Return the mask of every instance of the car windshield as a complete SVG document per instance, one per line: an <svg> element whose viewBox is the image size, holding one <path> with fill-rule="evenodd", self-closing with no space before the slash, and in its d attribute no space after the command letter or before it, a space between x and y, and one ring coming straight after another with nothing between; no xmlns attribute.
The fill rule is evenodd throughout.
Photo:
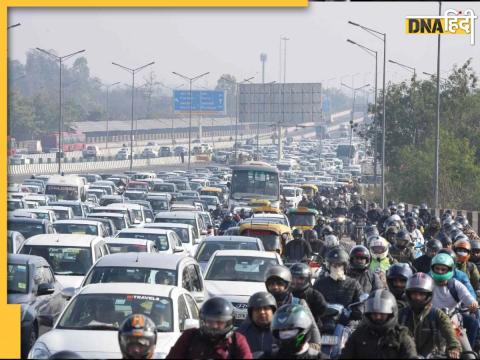
<svg viewBox="0 0 480 360"><path fill-rule="evenodd" d="M156 268L116 267L118 266L110 267L104 267L98 266L93 268L93 269L86 278L84 285L95 283L116 283L120 282L137 283L160 284L177 286L177 274L175 270Z"/></svg>
<svg viewBox="0 0 480 360"><path fill-rule="evenodd" d="M57 223L53 224L53 225L57 233L66 234L77 234L94 235L98 235L98 229L97 225L79 224L73 224Z"/></svg>
<svg viewBox="0 0 480 360"><path fill-rule="evenodd" d="M282 194L287 197L295 197L295 190L291 189L283 189Z"/></svg>
<svg viewBox="0 0 480 360"><path fill-rule="evenodd" d="M117 237L118 238L130 238L150 240L154 241L159 251L167 251L169 248L169 244L168 239L166 234L144 233L134 233L128 232L124 233L120 232Z"/></svg>
<svg viewBox="0 0 480 360"><path fill-rule="evenodd" d="M296 214L291 214L287 215L290 223L290 226L315 226L315 215L313 214L304 214L294 213Z"/></svg>
<svg viewBox="0 0 480 360"><path fill-rule="evenodd" d="M134 192L126 191L124 194L125 197L131 200L144 200L146 197L146 193L144 192L138 191L140 192Z"/></svg>
<svg viewBox="0 0 480 360"><path fill-rule="evenodd" d="M202 200L206 202L209 205L217 205L218 203L218 198L214 197L215 198L202 198Z"/></svg>
<svg viewBox="0 0 480 360"><path fill-rule="evenodd" d="M20 252L23 254L35 255L40 256L47 260L56 275L71 275L82 276L86 274L92 264L92 256L90 247L70 247L43 245L25 245Z"/></svg>
<svg viewBox="0 0 480 360"><path fill-rule="evenodd" d="M28 291L28 270L26 265L8 264L7 286L8 290L8 294L26 294Z"/></svg>
<svg viewBox="0 0 480 360"><path fill-rule="evenodd" d="M205 280L230 281L262 282L265 280L264 276L268 268L274 265L278 265L277 259L248 256L216 256L211 264L205 277Z"/></svg>
<svg viewBox="0 0 480 360"><path fill-rule="evenodd" d="M21 233L26 239L32 236L45 233L45 230L43 224L34 223L22 222L18 221L12 222L8 221L8 230L17 231Z"/></svg>
<svg viewBox="0 0 480 360"><path fill-rule="evenodd" d="M143 244L130 244L126 243L124 244L120 243L108 243L107 245L110 251L110 254L120 253L135 252L147 252L147 245Z"/></svg>
<svg viewBox="0 0 480 360"><path fill-rule="evenodd" d="M153 209L153 210L157 211L162 210L168 210L168 204L167 200L160 200L150 199L149 201Z"/></svg>
<svg viewBox="0 0 480 360"><path fill-rule="evenodd" d="M174 192L174 186L170 184L157 184L153 186L153 192Z"/></svg>
<svg viewBox="0 0 480 360"><path fill-rule="evenodd" d="M180 191L187 190L187 188L186 183L182 182L175 182L176 185L178 190Z"/></svg>
<svg viewBox="0 0 480 360"><path fill-rule="evenodd" d="M62 329L85 330L104 330L117 331L125 318L132 314L136 313L145 314L153 320L157 327L157 331L162 332L173 332L173 311L171 299L164 297L130 294L91 294L79 295L71 302L61 318L57 328Z"/></svg>
<svg viewBox="0 0 480 360"><path fill-rule="evenodd" d="M22 209L23 207L22 202L20 201L11 201L9 200L7 204L7 210L9 211L13 211L17 209Z"/></svg>
<svg viewBox="0 0 480 360"><path fill-rule="evenodd" d="M197 234L196 227L196 221L195 219L191 219L171 218L158 218L154 220L156 221L154 222L160 222L177 223L191 225L193 226L194 236L197 237L198 237L199 234Z"/></svg>
<svg viewBox="0 0 480 360"><path fill-rule="evenodd" d="M256 237L260 238L263 244L266 251L275 251L280 249L280 236L274 232L266 230L254 229L247 229L241 233L243 236L247 236Z"/></svg>
<svg viewBox="0 0 480 360"><path fill-rule="evenodd" d="M66 220L70 219L70 213L68 210L64 210L56 209L54 210L53 210L56 216L57 220Z"/></svg>
<svg viewBox="0 0 480 360"><path fill-rule="evenodd" d="M201 262L205 262L209 261L214 252L218 250L260 250L258 244L255 242L229 241L203 241L200 246L196 256L195 257L197 261Z"/></svg>

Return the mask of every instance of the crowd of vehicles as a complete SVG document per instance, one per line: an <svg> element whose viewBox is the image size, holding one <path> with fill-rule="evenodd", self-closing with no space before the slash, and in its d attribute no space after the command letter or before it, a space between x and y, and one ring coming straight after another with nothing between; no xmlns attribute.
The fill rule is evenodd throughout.
<svg viewBox="0 0 480 360"><path fill-rule="evenodd" d="M266 300L276 312L262 334L283 348L294 331L305 331L304 336L290 343L290 350L317 349L316 358L350 356L364 326L385 330L377 338L397 329L405 310L417 306L418 293L428 294L422 306L442 307L452 323L442 323L450 343L438 349L416 349L423 356L475 356L479 346L472 332L479 327L475 291L469 298L456 282L459 300L444 304L438 300L437 288L455 268L463 266L462 260L476 248L480 265L480 243L463 217L447 213L437 221L425 207L409 209L403 204L390 203L386 210L366 202L360 195L361 171L351 163L347 166L334 156L335 143L292 142L285 150L285 157L302 158L297 168L284 170L273 160L251 161L229 167L213 165L198 169L151 172L129 171L122 173L36 176L8 187L8 302L22 304L22 357L48 358L61 351L71 350L83 358L119 358L123 354L117 335L130 315L141 314L152 320L157 334L150 356L164 358L179 354L178 342L195 329L208 329L205 313L223 313L216 321L239 331L254 321L252 299ZM291 312L309 311L308 327L283 328L277 320L287 309ZM259 357L252 337L246 336L254 357ZM301 296L307 290L315 293L317 303ZM480 277L471 277L471 285L478 291ZM469 307L471 315L457 309L462 304ZM441 253L441 247L451 249L452 255ZM386 315L382 317L371 320L371 313ZM418 340L413 330L411 343ZM366 357L359 349L358 358ZM198 353L189 358L203 358ZM268 146L261 153L269 154Z"/></svg>

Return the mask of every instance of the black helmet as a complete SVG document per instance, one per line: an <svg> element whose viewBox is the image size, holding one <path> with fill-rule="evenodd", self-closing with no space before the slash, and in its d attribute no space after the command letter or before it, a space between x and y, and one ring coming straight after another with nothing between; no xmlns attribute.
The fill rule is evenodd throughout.
<svg viewBox="0 0 480 360"><path fill-rule="evenodd" d="M400 229L396 234L395 240L396 244L396 247L400 249L405 249L412 241L410 234L406 229Z"/></svg>
<svg viewBox="0 0 480 360"><path fill-rule="evenodd" d="M379 289L371 292L365 304L365 310L364 315L367 326L379 332L383 332L394 327L397 323L398 311L397 302L395 298L391 292L387 290L383 289ZM385 322L381 323L372 320L371 315L372 313L376 313L389 314L388 318Z"/></svg>
<svg viewBox="0 0 480 360"><path fill-rule="evenodd" d="M142 314L132 314L124 320L119 329L118 338L121 351L124 359L138 359L151 358L153 355L155 350L157 339L157 329L155 323L148 317Z"/></svg>
<svg viewBox="0 0 480 360"><path fill-rule="evenodd" d="M340 248L334 248L328 252L325 259L326 261L326 265L327 269L330 269L330 265L333 264L343 264L346 270L349 262L349 257L348 253L344 250Z"/></svg>
<svg viewBox="0 0 480 360"><path fill-rule="evenodd" d="M306 289L310 286L311 286L311 280L312 276L311 271L308 265L304 263L296 263L290 267L290 270L292 278L302 278L303 282L301 285L292 283L292 287L291 285L293 291L302 291Z"/></svg>
<svg viewBox="0 0 480 360"><path fill-rule="evenodd" d="M350 266L352 269L359 270L364 270L368 268L371 260L371 256L369 251L365 246L361 245L357 245L351 249L349 256L350 256ZM356 263L352 260L355 258L361 258L366 259L366 263L364 264L365 265Z"/></svg>
<svg viewBox="0 0 480 360"><path fill-rule="evenodd" d="M357 199L354 201L354 205L358 205L361 206L362 204L362 203L361 199Z"/></svg>
<svg viewBox="0 0 480 360"><path fill-rule="evenodd" d="M200 310L200 333L204 336L216 342L229 337L233 330L233 326L234 318L233 314L234 308L231 302L221 297L213 297L204 302ZM209 327L207 321L225 322L225 326L222 330L217 328L213 329Z"/></svg>
<svg viewBox="0 0 480 360"><path fill-rule="evenodd" d="M440 241L442 243L442 247L446 247L450 245L452 245L453 241L452 240L447 234L443 232L439 232L436 237L436 239Z"/></svg>
<svg viewBox="0 0 480 360"><path fill-rule="evenodd" d="M263 307L267 307L267 306L271 307L273 312L275 312L277 308L277 304L275 299L271 293L262 291L263 292L258 292L252 295L249 300L248 303L248 314L251 319L251 313L255 307L256 308Z"/></svg>
<svg viewBox="0 0 480 360"><path fill-rule="evenodd" d="M469 224L467 219L464 216L460 215L455 218L455 222L456 222L460 224L465 228Z"/></svg>
<svg viewBox="0 0 480 360"><path fill-rule="evenodd" d="M409 303L413 310L417 312L421 311L422 309L432 301L433 294L434 282L432 278L427 274L420 272L413 275L408 279L406 287L406 295ZM428 295L425 301L420 303L413 301L410 297L411 292L420 292L425 293Z"/></svg>
<svg viewBox="0 0 480 360"><path fill-rule="evenodd" d="M405 221L406 228L411 232L415 230L417 227L417 222L415 218L411 217L407 217Z"/></svg>
<svg viewBox="0 0 480 360"><path fill-rule="evenodd" d="M449 248L444 248L440 249L437 255L440 254L447 254L451 256L453 259L455 263L457 259L457 256L455 252L455 251Z"/></svg>
<svg viewBox="0 0 480 360"><path fill-rule="evenodd" d="M48 359L83 359L80 355L72 351L68 350L63 350L65 351L59 351L51 355Z"/></svg>
<svg viewBox="0 0 480 360"><path fill-rule="evenodd" d="M396 202L393 200L389 200L387 205L388 207L395 206L396 208Z"/></svg>
<svg viewBox="0 0 480 360"><path fill-rule="evenodd" d="M293 354L297 353L302 349L303 345L310 340L310 329L313 323L311 316L306 311L302 305L297 305L287 304L279 308L275 314L272 321L272 334L279 346L282 352L285 352Z"/></svg>
<svg viewBox="0 0 480 360"><path fill-rule="evenodd" d="M378 205L374 202L373 202L369 204L369 208L371 209L375 209L377 206Z"/></svg>
<svg viewBox="0 0 480 360"><path fill-rule="evenodd" d="M334 232L333 228L329 225L327 225L327 227L326 225L322 231L322 237L324 237L328 235L334 234Z"/></svg>
<svg viewBox="0 0 480 360"><path fill-rule="evenodd" d="M470 242L471 246L471 250L473 251L474 250L480 250L480 240L471 240Z"/></svg>
<svg viewBox="0 0 480 360"><path fill-rule="evenodd" d="M441 250L443 246L440 240L436 239L430 239L426 244L426 250L427 254L429 252L435 254L436 254Z"/></svg>
<svg viewBox="0 0 480 360"><path fill-rule="evenodd" d="M313 242L318 241L318 235L316 231L311 229L304 231L304 236L305 240L309 242Z"/></svg>
<svg viewBox="0 0 480 360"><path fill-rule="evenodd" d="M302 239L303 237L303 231L300 229L296 228L292 231L292 235L294 239Z"/></svg>
<svg viewBox="0 0 480 360"><path fill-rule="evenodd" d="M428 207L426 203L422 203L420 206L420 210L428 210Z"/></svg>
<svg viewBox="0 0 480 360"><path fill-rule="evenodd" d="M391 265L386 274L387 282L389 290L394 294L397 298L403 295L405 288L399 288L394 286L394 279L402 279L406 282L413 274L413 272L409 264L405 263L398 263Z"/></svg>
<svg viewBox="0 0 480 360"><path fill-rule="evenodd" d="M454 225L453 225L450 230L449 235L453 242L456 241L458 236L463 235L463 231L459 229Z"/></svg>

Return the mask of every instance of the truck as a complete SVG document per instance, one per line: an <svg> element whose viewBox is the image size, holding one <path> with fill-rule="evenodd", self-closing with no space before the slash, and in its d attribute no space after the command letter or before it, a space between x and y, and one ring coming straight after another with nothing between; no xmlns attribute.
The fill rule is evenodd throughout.
<svg viewBox="0 0 480 360"><path fill-rule="evenodd" d="M25 140L23 141L19 141L18 143L18 147L27 149L28 154L35 154L42 153L43 151L42 145L40 140Z"/></svg>

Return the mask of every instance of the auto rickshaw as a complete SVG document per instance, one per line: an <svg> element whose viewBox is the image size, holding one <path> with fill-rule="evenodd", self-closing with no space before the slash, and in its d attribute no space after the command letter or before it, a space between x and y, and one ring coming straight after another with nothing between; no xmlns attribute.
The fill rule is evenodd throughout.
<svg viewBox="0 0 480 360"><path fill-rule="evenodd" d="M280 209L270 206L262 206L258 207L255 207L251 209L254 214L261 213L282 214L280 213L282 213Z"/></svg>
<svg viewBox="0 0 480 360"><path fill-rule="evenodd" d="M271 206L271 202L269 200L263 199L251 199L247 205L253 208L254 207Z"/></svg>
<svg viewBox="0 0 480 360"><path fill-rule="evenodd" d="M300 207L296 208L292 208L288 209L287 214L291 227L294 228L300 229L304 231L313 229L316 223L316 218L318 214L317 210L304 207Z"/></svg>
<svg viewBox="0 0 480 360"><path fill-rule="evenodd" d="M300 186L303 190L303 192L308 198L312 199L318 191L318 187L316 185L312 184L304 184Z"/></svg>
<svg viewBox="0 0 480 360"><path fill-rule="evenodd" d="M247 222L240 225L240 236L248 236L260 238L263 244L266 251L273 251L278 253L282 255L287 242L293 239L292 235L291 230L288 226L280 224L274 224L266 223L260 224Z"/></svg>
<svg viewBox="0 0 480 360"><path fill-rule="evenodd" d="M225 197L221 188L213 187L202 187L200 191L200 195L217 196L220 202L225 202Z"/></svg>

